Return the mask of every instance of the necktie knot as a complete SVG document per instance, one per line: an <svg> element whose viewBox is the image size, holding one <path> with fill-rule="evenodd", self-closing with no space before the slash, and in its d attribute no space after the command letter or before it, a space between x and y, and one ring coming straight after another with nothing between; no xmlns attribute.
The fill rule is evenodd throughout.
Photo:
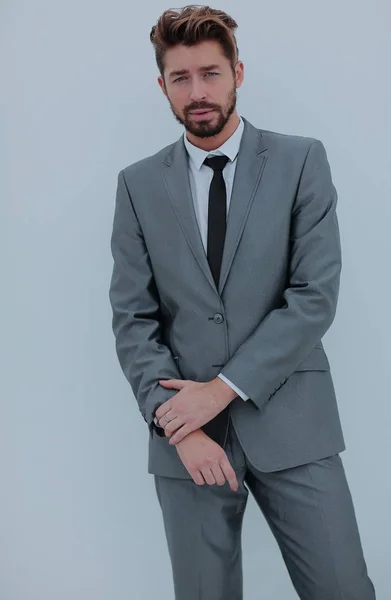
<svg viewBox="0 0 391 600"><path fill-rule="evenodd" d="M223 171L229 159L227 156L222 155L218 156L209 157L204 160L204 164L209 167L213 169L213 171Z"/></svg>

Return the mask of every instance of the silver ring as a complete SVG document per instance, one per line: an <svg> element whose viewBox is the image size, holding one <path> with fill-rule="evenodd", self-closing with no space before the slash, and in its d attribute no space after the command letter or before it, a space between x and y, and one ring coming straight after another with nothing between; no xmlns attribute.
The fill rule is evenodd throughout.
<svg viewBox="0 0 391 600"><path fill-rule="evenodd" d="M170 418L169 420L165 414L164 417L164 418L168 424L170 422Z"/></svg>

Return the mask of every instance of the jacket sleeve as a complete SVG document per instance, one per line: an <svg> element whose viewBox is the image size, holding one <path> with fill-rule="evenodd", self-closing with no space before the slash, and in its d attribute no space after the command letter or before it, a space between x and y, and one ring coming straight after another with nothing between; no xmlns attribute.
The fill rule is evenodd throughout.
<svg viewBox="0 0 391 600"><path fill-rule="evenodd" d="M157 408L175 394L177 390L167 390L159 384L158 379L182 378L168 346L162 342L161 329L162 325L159 298L143 233L139 224L125 180L123 170L118 173L117 188L111 242L111 250L114 262L109 292L109 296L113 314L112 323L118 359L124 374L130 384L140 410L150 429L154 428L154 413Z"/></svg>
<svg viewBox="0 0 391 600"><path fill-rule="evenodd" d="M339 227L336 213L337 193L332 181L330 168L324 145L318 140L314 140L310 145L301 174L292 211L290 245L289 283L283 294L284 303L281 307L273 310L259 323L250 335L238 348L220 372L246 393L259 409L263 408L277 390L282 386L319 341L334 321L339 290L340 274L342 266Z"/></svg>

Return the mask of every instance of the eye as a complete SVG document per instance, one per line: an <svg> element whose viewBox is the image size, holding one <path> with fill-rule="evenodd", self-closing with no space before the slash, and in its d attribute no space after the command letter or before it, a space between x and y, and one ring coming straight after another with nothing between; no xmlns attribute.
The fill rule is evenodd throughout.
<svg viewBox="0 0 391 600"><path fill-rule="evenodd" d="M173 83L180 82L186 78L183 76L176 78L173 82Z"/></svg>
<svg viewBox="0 0 391 600"><path fill-rule="evenodd" d="M214 72L209 72L205 74L207 75L211 75L214 76L219 74L215 72Z"/></svg>

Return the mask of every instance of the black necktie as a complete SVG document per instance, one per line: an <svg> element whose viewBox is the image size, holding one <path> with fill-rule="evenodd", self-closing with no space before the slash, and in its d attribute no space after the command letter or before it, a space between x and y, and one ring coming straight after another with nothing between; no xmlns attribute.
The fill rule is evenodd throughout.
<svg viewBox="0 0 391 600"><path fill-rule="evenodd" d="M214 173L209 192L208 217L207 252L207 257L216 286L218 287L226 230L226 214L227 210L226 193L226 187L222 172L230 158L223 156L215 156L205 159L204 164L213 169Z"/></svg>
<svg viewBox="0 0 391 600"><path fill-rule="evenodd" d="M214 173L209 192L208 219L207 256L216 287L218 287L226 230L226 214L227 210L226 197L226 187L222 172L229 159L227 156L216 156L205 159L204 164L213 169ZM229 405L213 419L203 426L202 430L223 448L225 443L229 424L230 406Z"/></svg>

